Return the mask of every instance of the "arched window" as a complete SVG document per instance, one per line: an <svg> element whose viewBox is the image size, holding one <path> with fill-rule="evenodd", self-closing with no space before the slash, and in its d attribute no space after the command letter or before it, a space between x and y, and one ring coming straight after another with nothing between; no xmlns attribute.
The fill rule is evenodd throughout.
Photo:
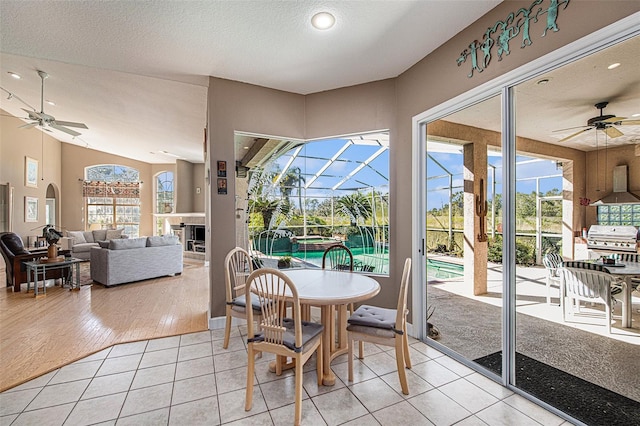
<svg viewBox="0 0 640 426"><path fill-rule="evenodd" d="M138 170L126 166L116 165L98 165L85 168L85 180L83 186L83 195L85 199L85 217L86 229L124 229L123 234L133 237L139 236L140 210L140 182Z"/></svg>
<svg viewBox="0 0 640 426"><path fill-rule="evenodd" d="M155 212L159 214L166 214L174 212L174 173L170 171L165 171L156 175L155 184L156 211ZM161 217L156 217L156 232L160 235L166 233L165 219Z"/></svg>

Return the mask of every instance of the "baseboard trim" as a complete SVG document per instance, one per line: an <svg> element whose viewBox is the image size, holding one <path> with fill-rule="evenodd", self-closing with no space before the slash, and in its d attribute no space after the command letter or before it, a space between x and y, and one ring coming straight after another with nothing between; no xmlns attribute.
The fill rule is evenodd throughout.
<svg viewBox="0 0 640 426"><path fill-rule="evenodd" d="M226 324L226 316L220 316L222 317L209 318L208 327L209 330L223 329ZM233 317L232 320L232 326L237 326L246 324L246 320Z"/></svg>

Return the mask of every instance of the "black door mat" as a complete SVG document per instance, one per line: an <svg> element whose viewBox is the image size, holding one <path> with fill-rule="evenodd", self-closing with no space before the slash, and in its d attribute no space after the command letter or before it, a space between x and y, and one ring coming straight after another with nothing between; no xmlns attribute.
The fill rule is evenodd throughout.
<svg viewBox="0 0 640 426"><path fill-rule="evenodd" d="M631 399L584 380L519 353L516 353L516 383L517 387L588 425L640 425L640 403ZM502 368L502 358L501 351L473 360L478 364L500 375Z"/></svg>

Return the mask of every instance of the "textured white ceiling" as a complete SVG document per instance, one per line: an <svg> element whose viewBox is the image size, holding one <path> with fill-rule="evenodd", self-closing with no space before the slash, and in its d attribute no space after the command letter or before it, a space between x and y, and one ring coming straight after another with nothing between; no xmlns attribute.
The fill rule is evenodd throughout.
<svg viewBox="0 0 640 426"><path fill-rule="evenodd" d="M0 85L40 111L40 80L35 70L41 69L50 74L44 95L57 103L56 107L45 106L45 111L59 120L85 122L89 127L75 141L63 133L55 132L55 137L64 141L153 163L168 163L175 159L156 153L165 149L193 162L202 162L202 133L206 120L207 76L215 76L303 94L343 87L397 76L499 3L499 0L441 1L39 1L1 0L0 5ZM315 31L310 24L311 16L322 9L336 15L336 26L328 31ZM24 116L17 101L7 102L4 92L0 107L16 116ZM24 78L18 81L7 77L7 71L19 72Z"/></svg>

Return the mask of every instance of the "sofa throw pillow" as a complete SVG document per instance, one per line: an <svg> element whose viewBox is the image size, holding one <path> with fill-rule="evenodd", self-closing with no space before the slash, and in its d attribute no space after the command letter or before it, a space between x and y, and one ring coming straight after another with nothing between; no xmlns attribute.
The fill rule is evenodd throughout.
<svg viewBox="0 0 640 426"><path fill-rule="evenodd" d="M92 231L93 235L93 238L95 242L103 240L107 240L107 231L106 229L103 229L99 230L94 230Z"/></svg>
<svg viewBox="0 0 640 426"><path fill-rule="evenodd" d="M175 245L179 243L178 237L174 235L166 235L162 236L153 236L147 237L147 241L146 243L147 247L155 247L171 245Z"/></svg>
<svg viewBox="0 0 640 426"><path fill-rule="evenodd" d="M79 244L86 243L86 241L84 235L82 231L68 231L67 233L68 237L73 238L73 244Z"/></svg>
<svg viewBox="0 0 640 426"><path fill-rule="evenodd" d="M85 240L86 243L94 243L95 241L94 237L93 236L93 232L91 231L85 231L83 233Z"/></svg>
<svg viewBox="0 0 640 426"><path fill-rule="evenodd" d="M109 248L109 241L107 240L102 240L97 242L100 247L103 248Z"/></svg>
<svg viewBox="0 0 640 426"><path fill-rule="evenodd" d="M122 233L124 229L123 228L121 229L111 230L107 230L106 233L106 240L117 239L121 238L122 234Z"/></svg>
<svg viewBox="0 0 640 426"><path fill-rule="evenodd" d="M114 239L109 241L109 249L114 250L122 250L138 248L144 248L146 244L146 240L145 236L140 238L120 239Z"/></svg>

